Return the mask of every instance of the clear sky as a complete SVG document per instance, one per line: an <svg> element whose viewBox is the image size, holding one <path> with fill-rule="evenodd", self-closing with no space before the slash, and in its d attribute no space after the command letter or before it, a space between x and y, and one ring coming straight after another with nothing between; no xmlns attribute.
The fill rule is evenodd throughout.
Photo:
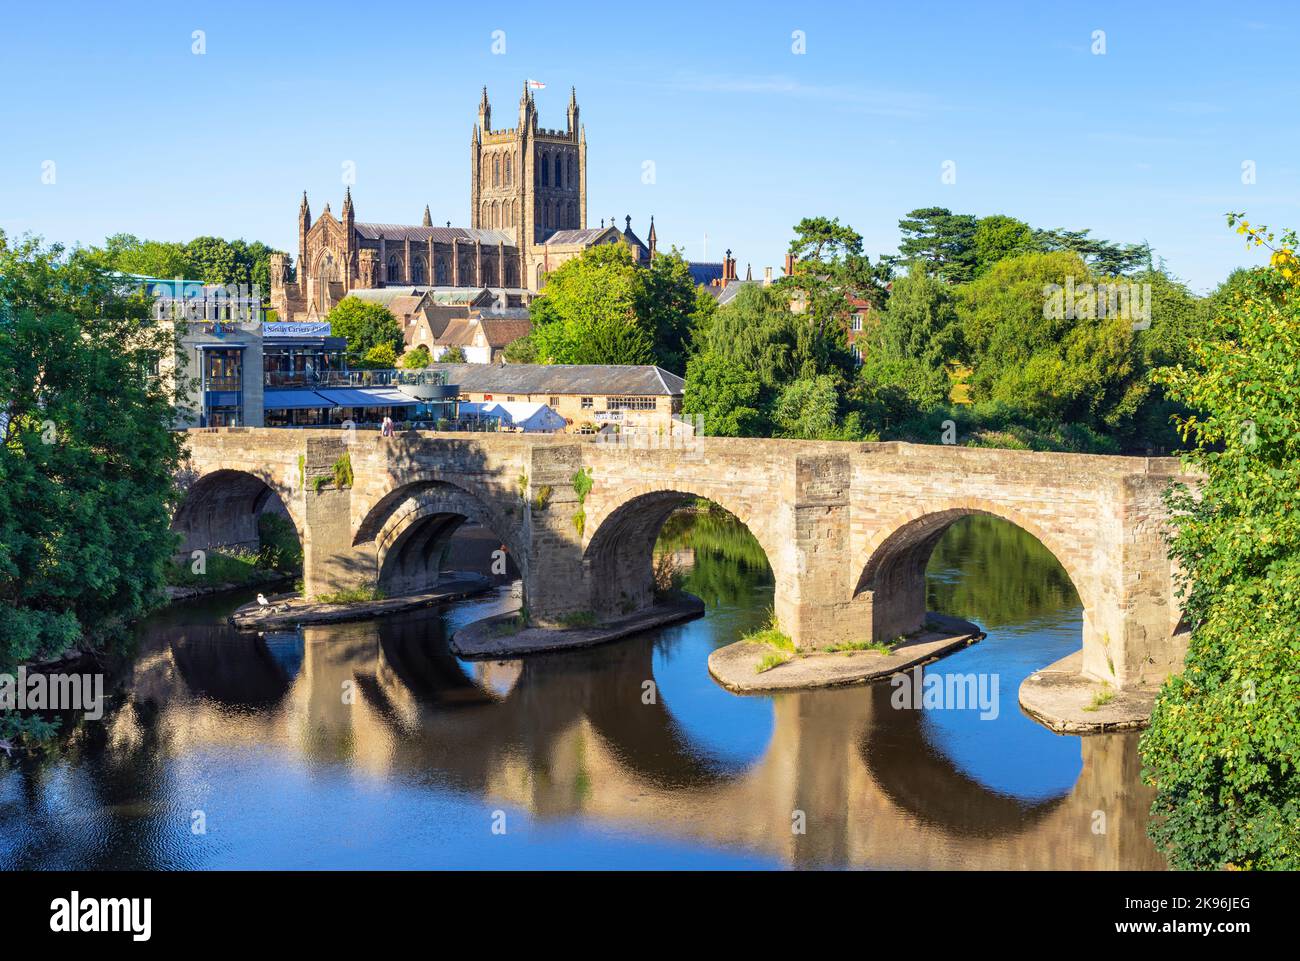
<svg viewBox="0 0 1300 961"><path fill-rule="evenodd" d="M1299 13L1289 4L1150 2L745 3L415 2L32 3L0 0L0 229L66 242L97 243L114 231L176 241L204 234L261 240L295 253L299 194L308 190L314 211L342 206L344 162L355 162L357 219L416 224L429 203L435 223L468 224L469 144L481 87L487 84L498 126L514 126L522 82L532 77L548 84L536 97L542 127L562 127L570 86L576 86L589 141L589 224L629 214L642 236L653 213L662 245L677 244L694 260L733 248L741 270L780 264L792 225L805 215L837 216L863 234L868 254L895 250L900 215L933 204L979 215L1005 212L1040 227L1086 228L1117 243L1145 241L1197 292L1212 288L1235 266L1256 259L1224 225L1223 213L1242 209L1252 221L1300 227L1300 126L1295 115ZM956 183L942 182L945 161L955 163ZM204 31L205 54L193 53L195 30ZM493 53L494 31L504 31L505 53ZM1242 183L1245 162L1254 162L1255 183ZM1104 31L1105 54L1092 52L1098 30Z"/></svg>

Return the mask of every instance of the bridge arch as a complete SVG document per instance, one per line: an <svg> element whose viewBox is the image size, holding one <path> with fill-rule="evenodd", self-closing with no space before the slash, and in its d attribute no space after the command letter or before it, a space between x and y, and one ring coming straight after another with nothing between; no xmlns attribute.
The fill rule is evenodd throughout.
<svg viewBox="0 0 1300 961"><path fill-rule="evenodd" d="M266 512L282 514L292 522L300 544L304 544L305 524L298 503L291 489L268 471L222 467L202 474L188 484L173 516L171 528L183 536L178 550L187 554L194 549L235 548L257 550L260 544L259 519Z"/></svg>
<svg viewBox="0 0 1300 961"><path fill-rule="evenodd" d="M1054 556L1070 580L1083 606L1085 646L1093 640L1091 626L1099 600L1095 583L1087 574L1093 543L1071 543L1059 533L1045 527L1023 512L984 499L964 498L960 500L917 507L880 524L876 533L868 542L857 569L861 571L853 591L854 599L867 598L871 604L873 639L886 640L918 629L924 622L926 611L926 568L935 546L956 520L973 515L992 516L1012 524L1033 536Z"/></svg>
<svg viewBox="0 0 1300 961"><path fill-rule="evenodd" d="M780 554L778 545L757 509L723 491L699 484L670 488L653 484L644 484L624 488L604 498L605 508L591 519L583 559L584 572L589 585L593 611L604 616L628 613L651 605L654 600L653 550L660 531L671 513L697 500L710 501L730 513L746 527L762 548L779 589L782 581L779 574Z"/></svg>
<svg viewBox="0 0 1300 961"><path fill-rule="evenodd" d="M377 587L390 595L416 592L427 589L437 582L439 561L443 550L460 527L467 522L479 523L499 538L522 573L526 571L528 556L514 526L486 501L467 488L443 479L425 478L401 485L387 494L368 511L357 528L353 541L354 548L373 548Z"/></svg>

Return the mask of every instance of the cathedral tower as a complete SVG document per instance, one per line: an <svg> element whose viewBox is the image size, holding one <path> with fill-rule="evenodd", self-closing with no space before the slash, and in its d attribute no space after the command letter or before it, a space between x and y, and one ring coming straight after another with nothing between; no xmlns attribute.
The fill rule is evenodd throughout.
<svg viewBox="0 0 1300 961"><path fill-rule="evenodd" d="M575 91L571 89L566 129L540 129L534 97L525 82L519 105L519 125L511 129L492 129L491 107L485 87L471 141L471 227L483 229L498 229L511 234L523 254L558 231L586 228L586 142Z"/></svg>

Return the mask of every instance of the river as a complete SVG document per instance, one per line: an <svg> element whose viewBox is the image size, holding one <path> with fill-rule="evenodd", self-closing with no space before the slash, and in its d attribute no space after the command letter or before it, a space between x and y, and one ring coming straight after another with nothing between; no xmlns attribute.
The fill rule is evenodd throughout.
<svg viewBox="0 0 1300 961"><path fill-rule="evenodd" d="M682 513L671 517L660 539L685 588L708 602L704 618L596 648L511 662L466 663L450 654L445 639L458 625L519 605L508 584L481 598L389 619L259 636L236 633L223 618L249 594L172 606L141 625L137 652L117 683L103 722L83 722L46 755L0 759L0 867L140 869L245 868L780 868L784 867L1150 869L1165 865L1145 835L1151 792L1140 783L1136 735L1059 736L1021 714L1016 692L1022 678L1080 646L1082 612L1069 580L1050 554L1029 535L992 517L962 518L940 541L929 566L930 608L980 623L988 638L924 670L997 678L996 711L897 709L890 684L746 697L726 692L706 672L708 654L766 620L773 586L758 545L727 515Z"/></svg>

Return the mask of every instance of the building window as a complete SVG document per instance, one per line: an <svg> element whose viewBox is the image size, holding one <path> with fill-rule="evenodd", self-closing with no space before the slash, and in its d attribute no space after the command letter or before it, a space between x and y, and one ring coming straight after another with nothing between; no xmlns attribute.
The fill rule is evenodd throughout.
<svg viewBox="0 0 1300 961"><path fill-rule="evenodd" d="M863 319L861 313L856 313L852 315L850 329L854 332L860 332L863 328Z"/></svg>
<svg viewBox="0 0 1300 961"><path fill-rule="evenodd" d="M857 364L860 365L863 363L863 355L861 349L857 344L854 344L849 346Z"/></svg>
<svg viewBox="0 0 1300 961"><path fill-rule="evenodd" d="M506 402L514 402L516 398L512 395L508 395L506 399Z"/></svg>
<svg viewBox="0 0 1300 961"><path fill-rule="evenodd" d="M548 399L548 406L554 408L558 407L559 403L559 396L550 396Z"/></svg>
<svg viewBox="0 0 1300 961"><path fill-rule="evenodd" d="M582 397L580 407L584 410L588 410L593 409L594 406L593 397Z"/></svg>
<svg viewBox="0 0 1300 961"><path fill-rule="evenodd" d="M512 182L512 159L510 155L506 155L504 166L504 186L510 186Z"/></svg>
<svg viewBox="0 0 1300 961"><path fill-rule="evenodd" d="M240 391L242 387L242 350L209 349L204 351L204 389L210 391Z"/></svg>
<svg viewBox="0 0 1300 961"><path fill-rule="evenodd" d="M541 168L541 187L549 186L549 172L550 168L549 163L549 156L543 154Z"/></svg>
<svg viewBox="0 0 1300 961"><path fill-rule="evenodd" d="M499 187L501 184L501 159L499 155L493 157L493 168L492 181L494 187Z"/></svg>
<svg viewBox="0 0 1300 961"><path fill-rule="evenodd" d="M391 283L397 282L399 275L399 262L396 255L390 255L387 264L387 275L386 282Z"/></svg>
<svg viewBox="0 0 1300 961"><path fill-rule="evenodd" d="M424 284L425 280L424 261L420 258L416 258L412 266L412 283L419 285Z"/></svg>
<svg viewBox="0 0 1300 961"><path fill-rule="evenodd" d="M652 396L634 396L632 397L607 397L606 410L656 410L656 398Z"/></svg>

